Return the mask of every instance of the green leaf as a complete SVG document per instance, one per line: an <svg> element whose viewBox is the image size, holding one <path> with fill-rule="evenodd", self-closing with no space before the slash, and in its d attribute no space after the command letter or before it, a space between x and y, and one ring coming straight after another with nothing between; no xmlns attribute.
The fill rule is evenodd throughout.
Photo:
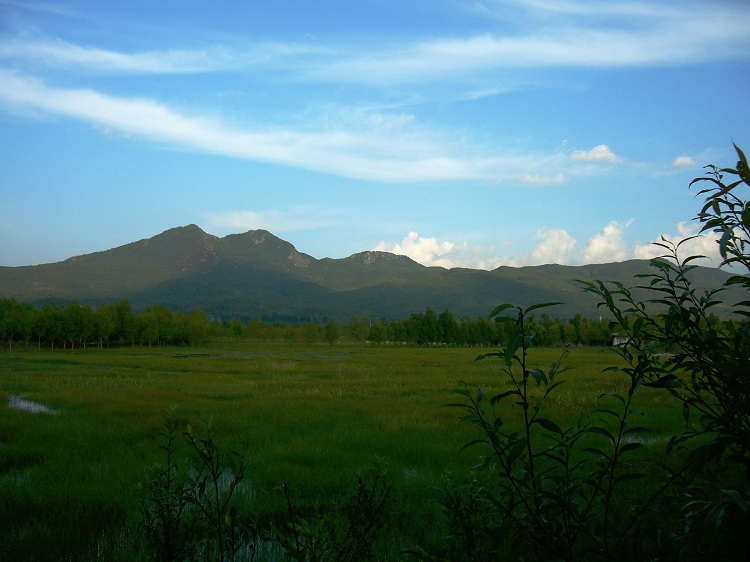
<svg viewBox="0 0 750 562"><path fill-rule="evenodd" d="M740 284L747 286L750 286L750 278L744 276L736 275L726 280L725 285Z"/></svg>
<svg viewBox="0 0 750 562"><path fill-rule="evenodd" d="M498 315L508 309L513 308L518 308L513 305L513 304L506 303L498 306L488 315L488 319L490 319Z"/></svg>
<svg viewBox="0 0 750 562"><path fill-rule="evenodd" d="M547 393L551 392L556 387L565 383L565 381L556 381L547 388Z"/></svg>
<svg viewBox="0 0 750 562"><path fill-rule="evenodd" d="M638 317L634 323L633 326L632 330L633 336L639 336L641 331L642 331L644 322L644 318L640 317Z"/></svg>
<svg viewBox="0 0 750 562"><path fill-rule="evenodd" d="M466 449L475 445L485 444L489 444L487 440L480 439L476 439L469 442L462 446L459 450L459 452L461 452Z"/></svg>
<svg viewBox="0 0 750 562"><path fill-rule="evenodd" d="M587 428L588 432L597 434L605 436L610 442L615 443L615 438L610 431L607 430L607 429L595 426Z"/></svg>
<svg viewBox="0 0 750 562"><path fill-rule="evenodd" d="M742 224L746 229L750 229L750 205L743 210L743 211L741 215Z"/></svg>
<svg viewBox="0 0 750 562"><path fill-rule="evenodd" d="M645 427L640 426L636 426L634 427L630 427L626 429L623 433L625 435L637 434L648 433L653 433L653 430L650 429Z"/></svg>
<svg viewBox="0 0 750 562"><path fill-rule="evenodd" d="M626 481L639 479L644 477L647 475L643 473L626 473L616 477L614 483L616 485Z"/></svg>
<svg viewBox="0 0 750 562"><path fill-rule="evenodd" d="M441 406L446 407L453 407L466 409L472 411L473 411L472 407L468 404L464 403L447 403L449 404L444 404Z"/></svg>
<svg viewBox="0 0 750 562"><path fill-rule="evenodd" d="M547 381L547 377L543 371L539 369L533 369L527 372L534 378L538 386L543 383L546 385Z"/></svg>
<svg viewBox="0 0 750 562"><path fill-rule="evenodd" d="M592 447L584 448L584 452L590 453L605 459L607 459L607 461L611 461L611 456L606 453L600 449Z"/></svg>
<svg viewBox="0 0 750 562"><path fill-rule="evenodd" d="M503 353L497 352L489 352L487 353L478 355L475 359L475 361L480 361L488 357L503 357L504 355Z"/></svg>
<svg viewBox="0 0 750 562"><path fill-rule="evenodd" d="M532 425L535 423L541 425L545 429L552 432L562 435L564 433L559 426L550 420L543 418L537 418L532 421Z"/></svg>
<svg viewBox="0 0 750 562"><path fill-rule="evenodd" d="M620 416L620 415L609 409L597 409L592 412L593 413L602 413L610 415L614 417L619 420Z"/></svg>
<svg viewBox="0 0 750 562"><path fill-rule="evenodd" d="M520 334L515 334L513 338L509 341L504 351L506 365L511 365L512 361L515 356L516 352L521 345L521 338Z"/></svg>
<svg viewBox="0 0 750 562"><path fill-rule="evenodd" d="M737 166L737 172L744 182L750 185L750 169L748 166L748 162L742 150L734 143L734 147L738 155L739 159Z"/></svg>
<svg viewBox="0 0 750 562"><path fill-rule="evenodd" d="M643 447L643 444L639 442L630 442L625 444L620 447L620 453L624 453L639 449Z"/></svg>
<svg viewBox="0 0 750 562"><path fill-rule="evenodd" d="M679 381L678 377L672 374L667 374L652 382L644 383L644 386L654 388L672 388L679 387Z"/></svg>
<svg viewBox="0 0 750 562"><path fill-rule="evenodd" d="M618 400L622 403L625 404L625 399L619 394L615 392L608 392L610 393L605 393L600 395L599 398L605 397L605 396L614 398Z"/></svg>
<svg viewBox="0 0 750 562"><path fill-rule="evenodd" d="M493 407L495 403L509 396L516 395L521 397L521 392L516 389L508 391L496 395L490 399L490 402Z"/></svg>
<svg viewBox="0 0 750 562"><path fill-rule="evenodd" d="M721 238L719 242L719 247L721 256L726 259L727 257L727 247L729 243L733 236L733 230L725 230L723 233Z"/></svg>
<svg viewBox="0 0 750 562"><path fill-rule="evenodd" d="M538 309L553 306L560 304L562 304L562 302L557 301L555 302L549 302L536 304L532 305L525 310L525 314L527 314L532 311Z"/></svg>
<svg viewBox="0 0 750 562"><path fill-rule="evenodd" d="M447 394L456 394L465 398L470 399L471 399L471 395L469 391L463 388L459 388L455 389L442 389L442 393L443 392Z"/></svg>
<svg viewBox="0 0 750 562"><path fill-rule="evenodd" d="M525 452L527 439L523 438L517 441L510 449L506 458L506 460L510 465L521 456Z"/></svg>
<svg viewBox="0 0 750 562"><path fill-rule="evenodd" d="M704 255L691 255L683 261L683 266L694 260L704 259L707 257ZM678 245L688 241L698 237L696 236L692 236L682 240ZM698 266L692 266L690 267L684 267L683 270L685 273L696 268Z"/></svg>

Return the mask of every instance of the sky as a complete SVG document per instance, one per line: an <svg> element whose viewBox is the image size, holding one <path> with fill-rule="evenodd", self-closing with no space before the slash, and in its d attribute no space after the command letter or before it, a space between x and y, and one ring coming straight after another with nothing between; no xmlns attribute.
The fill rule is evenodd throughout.
<svg viewBox="0 0 750 562"><path fill-rule="evenodd" d="M705 174L704 165L735 166L734 143L750 151L750 3L743 0L623 1L547 0L260 0L214 3L199 1L0 0L0 266L15 266L54 262L147 238L173 227L195 224L217 236L265 228L311 256L339 258L371 249L404 254L425 265L491 269L501 266L602 263L657 256L660 236L676 241L696 233L701 200L689 181ZM714 239L692 239L685 251L709 256L705 265L719 265Z"/></svg>

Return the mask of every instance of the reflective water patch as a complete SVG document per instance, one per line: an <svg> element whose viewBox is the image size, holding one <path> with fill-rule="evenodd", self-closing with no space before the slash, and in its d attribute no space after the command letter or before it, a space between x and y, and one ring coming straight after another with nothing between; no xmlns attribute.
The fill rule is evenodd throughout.
<svg viewBox="0 0 750 562"><path fill-rule="evenodd" d="M12 394L8 396L8 408L26 411L32 413L59 414L59 412L42 404L32 401L23 399L15 395Z"/></svg>

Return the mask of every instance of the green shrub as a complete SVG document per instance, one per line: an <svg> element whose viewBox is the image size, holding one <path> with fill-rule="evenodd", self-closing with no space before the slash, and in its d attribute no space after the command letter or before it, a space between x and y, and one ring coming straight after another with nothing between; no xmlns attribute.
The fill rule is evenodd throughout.
<svg viewBox="0 0 750 562"><path fill-rule="evenodd" d="M721 302L722 290L698 291L689 280L697 256L678 259L680 245L663 240L658 244L666 253L650 263L654 271L637 276L640 283L631 289L622 283L584 282L585 290L596 294L615 319L612 325L627 341L613 349L625 363L605 370L604 376L625 377L627 393L610 392L600 396L601 405L572 427L563 427L546 412L545 402L561 383L565 353L546 370L528 368L527 353L534 337L527 316L531 311L557 303L538 304L525 310L501 304L489 317L514 324L515 333L503 350L478 357L497 359L509 387L491 398L467 385L448 391L462 399L449 405L465 411L462 420L479 427L479 436L465 446L481 446L485 459L467 477L441 488L439 498L451 527L443 548L433 553L418 547L409 552L424 560L494 560L500 557L523 560L672 560L747 559L750 554L750 538L746 531L750 522L750 343L748 322L717 323L711 316L712 308ZM750 270L750 204L739 190L750 186L750 173L744 153L737 148L739 159L736 169L709 168L709 175L691 182L708 181L712 186L699 192L707 199L698 217L705 231L718 233L723 264ZM666 461L661 463L647 437L650 430L638 424L637 396L645 392L667 392L684 417L685 430L669 440ZM750 277L735 274L725 283L750 289ZM750 299L734 304L734 312L750 317ZM726 174L740 178L731 183L723 183ZM503 314L511 309L518 311L512 318ZM650 314L654 304L661 312Z"/></svg>
<svg viewBox="0 0 750 562"><path fill-rule="evenodd" d="M292 492L287 482L283 482L283 492L287 502L287 513L288 521L286 526L276 530L275 539L281 546L286 557L297 562L356 562L372 559L373 545L384 525L385 511L390 491L384 469L379 467L369 474L357 474L356 484L352 493L336 500L333 507L329 512L313 518L304 518L298 514L293 501Z"/></svg>
<svg viewBox="0 0 750 562"><path fill-rule="evenodd" d="M246 467L244 457L235 453L225 454L216 444L211 436L211 423L206 425L206 436L198 437L188 424L186 431L180 431L180 425L172 409L165 414L163 437L164 443L160 448L163 452L164 463L152 466L151 477L145 485L145 496L141 502L142 519L145 536L154 559L160 562L202 559L219 561L234 560L237 552L245 543L254 541L238 524L235 493L244 478Z"/></svg>

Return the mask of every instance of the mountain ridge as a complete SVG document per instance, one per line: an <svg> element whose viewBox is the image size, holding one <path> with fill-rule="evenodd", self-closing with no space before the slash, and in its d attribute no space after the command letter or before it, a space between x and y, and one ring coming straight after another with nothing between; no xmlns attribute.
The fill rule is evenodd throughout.
<svg viewBox="0 0 750 562"><path fill-rule="evenodd" d="M76 301L91 304L127 299L136 309L159 303L181 313L200 308L215 317L280 318L320 321L325 318L345 319L365 315L373 319L405 317L428 308L451 311L458 316L484 316L502 301L524 306L540 302L560 301L564 304L544 310L554 317L570 317L576 314L592 317L602 314L592 296L583 292L577 279L617 280L634 286L634 275L650 271L646 260L572 266L553 264L523 267L502 266L492 270L424 266L406 256L372 250L359 252L343 258L316 258L297 250L294 245L262 229L218 237L190 224L104 251L75 256L59 262L29 266L0 266L0 296L33 303ZM731 274L714 268L697 268L693 274L698 287L718 288ZM729 315L729 307L716 308L717 315Z"/></svg>

